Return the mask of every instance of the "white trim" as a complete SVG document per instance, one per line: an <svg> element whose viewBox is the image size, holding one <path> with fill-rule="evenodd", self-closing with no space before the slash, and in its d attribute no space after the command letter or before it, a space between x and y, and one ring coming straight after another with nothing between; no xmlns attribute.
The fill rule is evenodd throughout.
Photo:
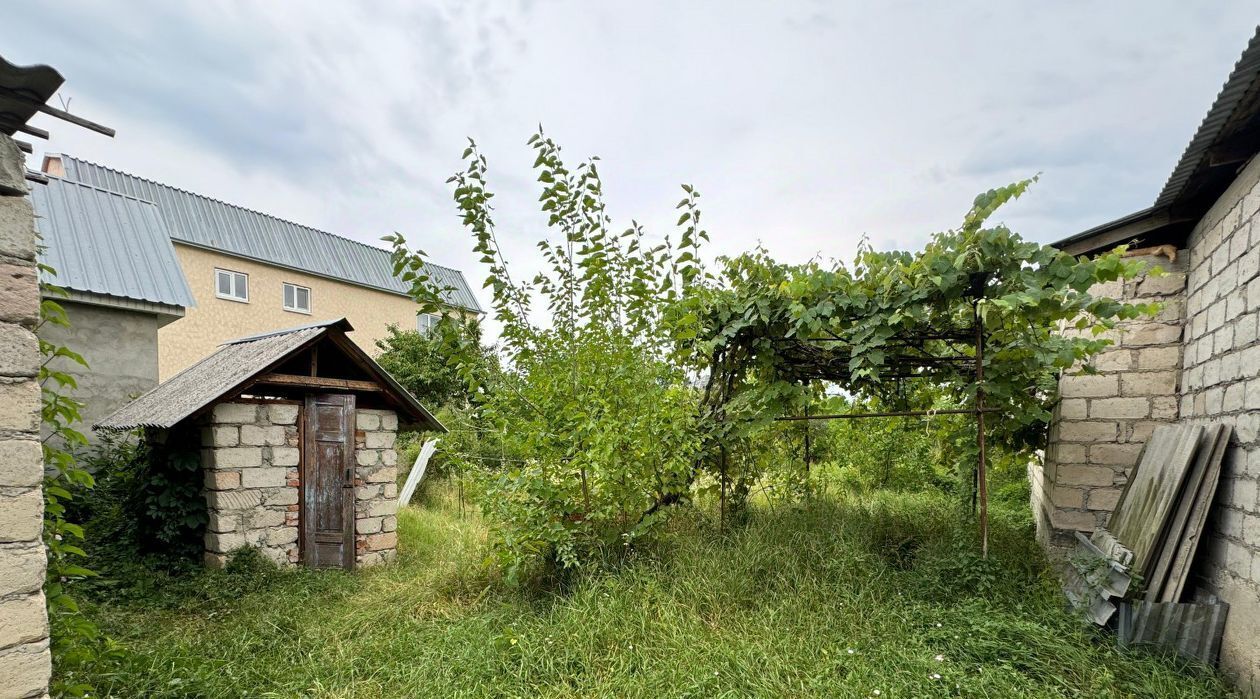
<svg viewBox="0 0 1260 699"><path fill-rule="evenodd" d="M288 282L282 282L282 307L285 311L303 314L307 315L311 315L311 301L312 291L310 287ZM296 303L299 289L306 291L307 301L306 308L299 307ZM294 305L290 306L287 302L286 297L287 288L292 287L294 291Z"/></svg>
<svg viewBox="0 0 1260 699"><path fill-rule="evenodd" d="M215 274L214 286L216 298L242 303L249 303L249 274L239 271L215 267ZM244 296L238 296L233 293L225 294L220 291L219 278L221 274L230 275L231 281L229 285L234 293L238 291L237 286L237 277L244 278Z"/></svg>

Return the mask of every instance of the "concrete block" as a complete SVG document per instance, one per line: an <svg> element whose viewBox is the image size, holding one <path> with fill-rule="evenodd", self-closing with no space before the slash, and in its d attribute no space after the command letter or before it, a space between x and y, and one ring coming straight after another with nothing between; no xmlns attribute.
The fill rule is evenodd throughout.
<svg viewBox="0 0 1260 699"><path fill-rule="evenodd" d="M1109 513L1114 511L1115 507L1122 492L1122 488L1097 488L1089 491L1087 495L1087 508L1091 510L1100 511Z"/></svg>
<svg viewBox="0 0 1260 699"><path fill-rule="evenodd" d="M246 529L253 529L277 527L282 527L285 523L285 512L281 510L275 510L264 508L259 508L247 514L246 521Z"/></svg>
<svg viewBox="0 0 1260 699"><path fill-rule="evenodd" d="M383 517L370 517L356 520L356 533L361 535L377 533L381 531L383 521Z"/></svg>
<svg viewBox="0 0 1260 699"><path fill-rule="evenodd" d="M0 487L32 487L41 484L43 473L43 461L41 446L33 439L11 439L0 441Z"/></svg>
<svg viewBox="0 0 1260 699"><path fill-rule="evenodd" d="M246 488L268 488L285 486L287 481L287 473L285 468L274 467L266 468L246 468L241 470L241 487Z"/></svg>
<svg viewBox="0 0 1260 699"><path fill-rule="evenodd" d="M1257 481L1250 479L1235 479L1230 489L1230 501L1233 506L1245 512L1257 512Z"/></svg>
<svg viewBox="0 0 1260 699"><path fill-rule="evenodd" d="M1053 444L1055 460L1061 463L1083 463L1087 461L1087 454L1088 446L1084 444L1076 444L1057 442Z"/></svg>
<svg viewBox="0 0 1260 699"><path fill-rule="evenodd" d="M378 534L373 534L366 537L366 548L370 551L380 551L388 549L393 549L397 547L397 536L396 532L383 532Z"/></svg>
<svg viewBox="0 0 1260 699"><path fill-rule="evenodd" d="M41 490L37 488L11 493L0 493L0 542L25 542L39 539L42 533L44 504Z"/></svg>
<svg viewBox="0 0 1260 699"><path fill-rule="evenodd" d="M383 490L383 497L390 499L396 499L398 496L398 488L396 482L384 483Z"/></svg>
<svg viewBox="0 0 1260 699"><path fill-rule="evenodd" d="M215 553L221 553L225 554L242 547L246 545L246 540L243 534L238 532L207 532L205 536L205 544L208 551Z"/></svg>
<svg viewBox="0 0 1260 699"><path fill-rule="evenodd" d="M1175 396L1156 396L1151 399L1151 418L1158 420L1174 420L1179 417L1178 400Z"/></svg>
<svg viewBox="0 0 1260 699"><path fill-rule="evenodd" d="M378 451L369 449L361 449L356 451L355 455L358 466L372 466L380 463L380 454Z"/></svg>
<svg viewBox="0 0 1260 699"><path fill-rule="evenodd" d="M1126 347L1139 347L1153 345L1164 345L1181 342L1182 328L1180 324L1147 323L1125 328L1122 343Z"/></svg>
<svg viewBox="0 0 1260 699"><path fill-rule="evenodd" d="M392 411L384 411L381 416L381 429L384 430L397 432L398 427L398 421L396 413Z"/></svg>
<svg viewBox="0 0 1260 699"><path fill-rule="evenodd" d="M1076 399L1061 399L1059 406L1059 414L1061 418L1068 419L1082 419L1087 417L1087 400L1078 398Z"/></svg>
<svg viewBox="0 0 1260 699"><path fill-rule="evenodd" d="M1088 442L1115 441L1118 437L1119 432L1117 423L1105 421L1066 421L1059 424L1058 428L1060 440L1066 442Z"/></svg>
<svg viewBox="0 0 1260 699"><path fill-rule="evenodd" d="M380 496L381 490L380 485L364 485L355 487L356 499L360 501L364 501L371 500Z"/></svg>
<svg viewBox="0 0 1260 699"><path fill-rule="evenodd" d="M258 490L239 490L235 491L211 491L206 494L208 507L219 510L245 510L259 506L262 501L262 493Z"/></svg>
<svg viewBox="0 0 1260 699"><path fill-rule="evenodd" d="M1091 363L1095 369L1102 372L1119 371L1127 371L1132 369L1134 350L1120 348L1105 351L1092 358Z"/></svg>
<svg viewBox="0 0 1260 699"><path fill-rule="evenodd" d="M222 403L213 407L213 423L220 423L237 424L256 423L258 416L258 405L249 403Z"/></svg>
<svg viewBox="0 0 1260 699"><path fill-rule="evenodd" d="M372 411L356 411L356 429L367 431L380 429L380 416Z"/></svg>
<svg viewBox="0 0 1260 699"><path fill-rule="evenodd" d="M1066 485L1111 486L1115 479L1115 472L1111 467L1073 464L1060 464L1057 473L1058 483Z"/></svg>
<svg viewBox="0 0 1260 699"><path fill-rule="evenodd" d="M1125 443L1121 444L1095 444L1089 447L1089 463L1108 465L1117 465L1128 467L1135 465L1144 445L1137 443Z"/></svg>
<svg viewBox="0 0 1260 699"><path fill-rule="evenodd" d="M1233 542L1228 542L1226 550L1226 569L1231 575L1250 580L1253 556L1253 552L1248 548Z"/></svg>
<svg viewBox="0 0 1260 699"><path fill-rule="evenodd" d="M299 493L296 487L285 486L283 487L266 490L263 495L263 505L295 505L299 503Z"/></svg>
<svg viewBox="0 0 1260 699"><path fill-rule="evenodd" d="M218 533L240 531L244 529L242 522L242 515L241 511L220 511L212 510L208 512L207 531Z"/></svg>
<svg viewBox="0 0 1260 699"><path fill-rule="evenodd" d="M396 499L391 500L379 500L371 503L366 514L371 517L382 516L393 516L397 514L398 504Z"/></svg>
<svg viewBox="0 0 1260 699"><path fill-rule="evenodd" d="M397 462L397 452L393 449L381 450L381 459L383 464L387 466L396 466Z"/></svg>
<svg viewBox="0 0 1260 699"><path fill-rule="evenodd" d="M1222 411L1227 412L1233 412L1242 410L1245 404L1246 384L1241 382L1226 386L1222 402Z"/></svg>
<svg viewBox="0 0 1260 699"><path fill-rule="evenodd" d="M38 307L39 299L38 280L34 266L0 263L0 322L14 323L29 329L33 329L38 320Z"/></svg>
<svg viewBox="0 0 1260 699"><path fill-rule="evenodd" d="M284 426L269 425L265 426L255 425L241 425L240 430L240 440L243 445L262 446L283 446L287 443L286 432Z"/></svg>
<svg viewBox="0 0 1260 699"><path fill-rule="evenodd" d="M35 259L36 241L32 206L29 199L19 196L0 196L0 256L32 261Z"/></svg>
<svg viewBox="0 0 1260 699"><path fill-rule="evenodd" d="M1145 370L1177 369L1180 365L1181 359L1181 348L1177 346L1169 346L1165 347L1145 347L1137 351L1137 370Z"/></svg>
<svg viewBox="0 0 1260 699"><path fill-rule="evenodd" d="M397 478L398 472L396 467L383 467L377 469L366 475L364 480L369 483L394 483Z"/></svg>
<svg viewBox="0 0 1260 699"><path fill-rule="evenodd" d="M34 541L26 545L0 547L0 598L15 594L28 594L40 591L44 583L46 560L45 552L42 543Z"/></svg>
<svg viewBox="0 0 1260 699"><path fill-rule="evenodd" d="M387 516L382 519L382 531L388 532L397 530L397 516Z"/></svg>
<svg viewBox="0 0 1260 699"><path fill-rule="evenodd" d="M1075 488L1060 486L1056 486L1053 488L1051 500L1055 507L1074 509L1081 509L1084 505L1084 495L1085 491L1079 488Z"/></svg>
<svg viewBox="0 0 1260 699"><path fill-rule="evenodd" d="M216 425L203 429L203 446L224 447L234 447L239 445L239 428L234 425L224 425L220 426Z"/></svg>
<svg viewBox="0 0 1260 699"><path fill-rule="evenodd" d="M0 383L0 424L9 430L33 433L38 432L40 425L40 391L37 383L29 378Z"/></svg>
<svg viewBox="0 0 1260 699"><path fill-rule="evenodd" d="M212 490L232 490L240 487L241 483L241 476L239 472L235 471L209 470L204 470L204 483L206 488Z"/></svg>
<svg viewBox="0 0 1260 699"><path fill-rule="evenodd" d="M1177 391L1178 371L1154 371L1152 372L1144 372L1128 373L1121 375L1121 395L1130 396L1174 395Z"/></svg>
<svg viewBox="0 0 1260 699"><path fill-rule="evenodd" d="M270 423L277 425L295 425L297 420L299 409L297 405L275 404L267 405L268 417Z"/></svg>
<svg viewBox="0 0 1260 699"><path fill-rule="evenodd" d="M262 451L260 447L233 447L229 448L222 448L214 450L214 465L216 469L234 469L257 468L262 466Z"/></svg>
<svg viewBox="0 0 1260 699"><path fill-rule="evenodd" d="M51 671L51 657L48 640L42 640L37 642L19 645L0 652L0 695L6 699L21 697L47 697L47 688Z"/></svg>
<svg viewBox="0 0 1260 699"><path fill-rule="evenodd" d="M281 546L288 544L295 543L298 539L299 533L297 527L279 527L271 529L267 534L265 541L269 546ZM287 556L284 562L287 563Z"/></svg>
<svg viewBox="0 0 1260 699"><path fill-rule="evenodd" d="M380 449L393 448L395 441L396 433L392 432L383 431L381 432L368 432L366 435L366 447L369 449Z"/></svg>
<svg viewBox="0 0 1260 699"><path fill-rule="evenodd" d="M1094 513L1086 511L1077 511L1055 510L1050 513L1050 520L1054 528L1065 530L1074 530L1087 532L1092 531L1098 524L1097 518Z"/></svg>
<svg viewBox="0 0 1260 699"><path fill-rule="evenodd" d="M1183 291L1186 285L1186 273L1166 273L1159 277L1147 276L1138 281L1137 296L1167 296L1177 294Z"/></svg>
<svg viewBox="0 0 1260 699"><path fill-rule="evenodd" d="M1091 418L1110 418L1133 419L1146 418L1150 416L1150 401L1148 398L1107 398L1090 400L1089 411Z"/></svg>
<svg viewBox="0 0 1260 699"><path fill-rule="evenodd" d="M5 648L19 644L40 641L48 638L49 632L44 596L41 591L36 593L0 600L0 648Z"/></svg>
<svg viewBox="0 0 1260 699"><path fill-rule="evenodd" d="M296 447L273 447L271 451L271 464L278 467L281 466L290 467L299 465L300 455L300 450Z"/></svg>
<svg viewBox="0 0 1260 699"><path fill-rule="evenodd" d="M0 376L35 378L41 361L36 336L31 330L13 323L0 323Z"/></svg>
<svg viewBox="0 0 1260 699"><path fill-rule="evenodd" d="M1114 375L1076 375L1063 377L1060 381L1060 393L1064 398L1087 397L1104 397L1115 396L1119 394L1119 386L1118 377Z"/></svg>

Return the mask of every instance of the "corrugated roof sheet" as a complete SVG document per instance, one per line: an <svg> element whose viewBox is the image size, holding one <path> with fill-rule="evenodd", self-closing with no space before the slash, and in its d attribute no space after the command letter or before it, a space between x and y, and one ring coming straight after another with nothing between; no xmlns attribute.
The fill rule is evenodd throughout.
<svg viewBox="0 0 1260 699"><path fill-rule="evenodd" d="M67 178L153 202L161 212L173 240L406 296L409 287L394 276L389 252L381 248L132 175L66 155L60 155ZM430 275L438 285L450 288L445 299L450 305L478 312L482 310L460 270L430 264Z"/></svg>
<svg viewBox="0 0 1260 699"><path fill-rule="evenodd" d="M228 397L252 378L317 340L332 330L343 332L353 329L344 317L257 336L230 341L215 352L177 374L95 424L94 428L102 430L126 430L138 427L169 429L222 398ZM347 349L359 353L360 359L376 370L398 400L402 401L413 415L428 428L445 431L444 427L408 392L352 342L346 342Z"/></svg>
<svg viewBox="0 0 1260 699"><path fill-rule="evenodd" d="M34 184L30 194L36 215L36 225L45 247L40 260L55 269L56 276L40 273L44 281L67 289L174 306L192 307L195 301L184 276L160 212L152 203L84 184L49 177L46 184Z"/></svg>
<svg viewBox="0 0 1260 699"><path fill-rule="evenodd" d="M1183 154L1156 200L1153 209L1173 205L1199 167L1237 107L1260 75L1260 26L1256 31Z"/></svg>

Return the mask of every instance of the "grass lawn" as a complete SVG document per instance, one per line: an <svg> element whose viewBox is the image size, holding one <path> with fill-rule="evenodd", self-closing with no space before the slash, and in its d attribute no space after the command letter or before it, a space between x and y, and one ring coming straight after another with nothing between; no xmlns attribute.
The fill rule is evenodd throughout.
<svg viewBox="0 0 1260 699"><path fill-rule="evenodd" d="M265 571L255 568L166 579L156 574L138 574L91 605L91 613L126 650L118 661L89 678L99 694L132 697L432 697L459 696L532 697L1217 697L1229 694L1214 673L1170 658L1113 649L1113 638L1089 631L1062 610L1061 597L1034 542L1025 514L997 512L992 556L987 563L972 556L971 527L944 498L884 494L872 498L818 499L805 508L759 509L723 536L702 516L680 518L662 546L611 572L581 576L561 591L543 592L513 589L486 571L486 531L473 516L462 520L448 501L400 514L401 556L396 565L358 574Z"/></svg>

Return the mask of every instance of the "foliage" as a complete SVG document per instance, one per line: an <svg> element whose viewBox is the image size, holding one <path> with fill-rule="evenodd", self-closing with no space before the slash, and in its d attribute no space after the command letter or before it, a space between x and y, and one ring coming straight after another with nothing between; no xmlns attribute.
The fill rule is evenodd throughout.
<svg viewBox="0 0 1260 699"><path fill-rule="evenodd" d="M423 509L405 508L399 515L400 553L398 565L350 576L335 572L272 572L259 579L211 570L179 578L137 571L129 586L90 608L106 630L127 642L129 653L94 679L102 695L147 697L312 696L360 697L417 696L646 697L650 696L867 697L879 689L882 697L1228 697L1232 692L1214 671L1173 658L1119 649L1069 614L1032 536L1028 517L994 508L993 549L987 562L975 559L974 532L947 497L880 492L859 497L815 497L806 507L750 508L747 525L716 537L704 520L674 517L660 546L643 549L615 573L585 571L563 593L527 593L485 577L486 531L476 516L459 517L450 492Z"/></svg>
<svg viewBox="0 0 1260 699"><path fill-rule="evenodd" d="M51 648L58 671L53 680L53 690L59 695L84 696L92 689L91 685L73 680L73 668L87 666L112 651L110 641L102 637L96 624L80 612L78 601L69 590L75 584L97 574L84 566L84 529L68 517L68 507L79 493L91 490L95 479L75 458L74 450L86 444L86 438L76 427L83 404L68 395L78 386L67 366L88 366L82 356L69 348L53 343L40 334L38 338L41 361L37 378L41 391L42 452L45 471L43 490L45 501L43 535L48 559L45 592L51 632ZM69 319L63 308L50 297L66 295L65 289L41 281L41 295L39 329L47 325L70 327ZM55 270L41 263L38 270L49 275L55 275Z"/></svg>
<svg viewBox="0 0 1260 699"><path fill-rule="evenodd" d="M741 485L760 476L755 470L730 473L717 453L752 435L780 414L797 412L817 397L825 382L862 402L903 409L926 409L940 403L971 407L981 389L989 407L1000 411L1001 420L990 420L989 438L1019 451L1040 447L1059 375L1111 344L1102 334L1117 322L1156 311L1154 304L1127 304L1088 293L1092 284L1130 278L1142 271L1142 263L1122 258L1122 249L1087 261L1023 239L1003 225L986 226L987 219L1003 204L1025 192L1031 179L979 195L960 228L935 235L921 252L879 252L862 245L852 268L813 261L803 265L781 265L761 250L727 260L719 283L681 300L692 325L678 324L680 349L709 374L703 424L709 436L707 469ZM985 379L980 384L966 363L932 359L941 356L973 356L975 319L983 326ZM905 391L900 375L908 371L925 380L931 391ZM906 356L927 367L904 369ZM1058 333L1064 324L1074 332Z"/></svg>
<svg viewBox="0 0 1260 699"><path fill-rule="evenodd" d="M492 312L501 325L501 347L508 364L495 391L482 391L469 367L476 363L464 352L450 355L474 394L474 428L503 435L497 461L470 460L459 467L475 481L475 496L498 530L499 553L514 575L523 563L546 560L571 569L601 550L619 550L656 527L660 504L682 498L689 487L696 443L693 427L694 399L680 365L669 361L673 305L699 277L698 247L707 235L699 226L698 194L687 185L680 205L682 236L677 250L669 241L651 246L637 222L617 233L605 211L603 188L595 158L570 169L560 157L560 148L540 131L532 137L542 210L560 240L544 239L537 243L548 268L526 283L513 278L496 239L491 190L486 186L487 162L473 143L463 152L467 168L453 177L455 201L488 274L484 285L493 291ZM425 272L424 253L411 253L400 235L385 238L394 245L395 274L413 286L413 295L424 307L437 308L441 296ZM541 300L545 321L536 325L531 319L534 298Z"/></svg>
<svg viewBox="0 0 1260 699"><path fill-rule="evenodd" d="M425 406L434 409L449 405L464 405L473 398L468 393L469 385L488 388L497 369L494 354L480 345L481 329L475 319L446 314L432 332L403 331L394 326L388 327L388 337L377 340L376 345L381 352L376 360ZM470 380L460 372L457 366L448 361L452 357L469 360L467 371L475 374Z"/></svg>

